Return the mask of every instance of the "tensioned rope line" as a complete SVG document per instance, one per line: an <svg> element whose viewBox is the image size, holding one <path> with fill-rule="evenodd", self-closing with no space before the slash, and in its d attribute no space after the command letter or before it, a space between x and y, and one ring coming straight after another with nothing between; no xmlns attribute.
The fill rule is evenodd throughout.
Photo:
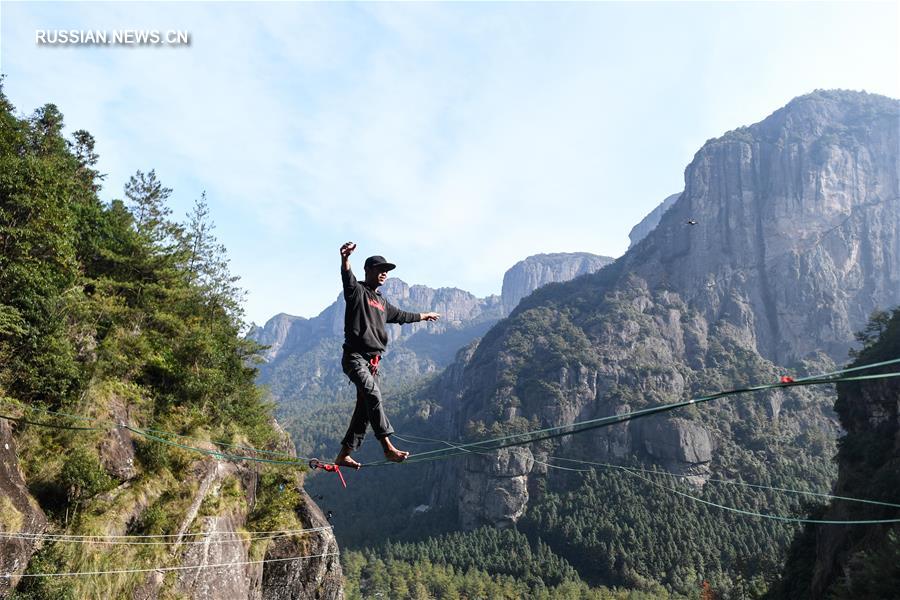
<svg viewBox="0 0 900 600"><path fill-rule="evenodd" d="M900 518L894 519L827 520L796 517L788 517L750 511L716 503L682 492L674 488L660 484L640 475L641 472L663 475L677 476L675 474L617 465L550 456L550 459L567 461L594 466L608 467L624 471L658 487L703 504L739 514L784 522L837 525L857 525L888 524L900 522ZM900 505L889 503L795 490L720 480L711 479L706 481L718 481L751 487L792 492L800 494L842 499L871 504L900 508ZM571 468L533 459L535 463L541 464L550 468L581 473L589 472L594 469ZM453 446L450 442L417 436L411 436L438 442ZM465 452L483 455L489 454L483 451L465 450Z"/></svg>
<svg viewBox="0 0 900 600"><path fill-rule="evenodd" d="M896 519L862 520L818 520L795 517L786 517L749 511L707 501L646 479L637 474L644 473L676 477L680 475L667 472L655 471L634 467L559 457L549 456L550 460L560 460L580 464L622 470L646 480L657 486L696 501L728 511L744 515L788 522L822 524L858 525L867 524L884 524L900 522L900 518ZM832 499L836 499L895 508L900 508L899 504L813 492L753 484L728 480L708 479L705 481L759 489L763 489ZM591 471L592 469L571 468L533 459L536 463L555 469L583 473ZM453 446L452 442L412 435L412 437ZM465 452L486 455L488 452L467 450Z"/></svg>
<svg viewBox="0 0 900 600"><path fill-rule="evenodd" d="M471 448L487 450L496 450L579 433L628 421L637 418L669 411L683 407L707 402L723 397L768 390L805 386L900 377L900 372L848 377L835 377L831 374L805 378L798 380L733 389L674 403L661 405L618 415L613 415L564 425L504 436L487 440L458 444L452 447L428 451L411 457L400 464L431 461L456 456ZM844 373L898 363L900 359L892 360L835 372L835 374ZM361 466L385 466L398 463L384 460L371 463L365 463Z"/></svg>
<svg viewBox="0 0 900 600"><path fill-rule="evenodd" d="M205 449L192 446L171 441L150 433L146 431L131 427L127 425L122 425L121 427L139 435L160 443L171 446L194 451L216 457L237 461L246 461L270 464L287 465L294 465L305 466L306 461L302 459L282 460L243 456Z"/></svg>
<svg viewBox="0 0 900 600"><path fill-rule="evenodd" d="M186 570L240 566L284 562L304 559L319 558L339 555L338 551L322 554L288 557L284 558L209 564L190 566L162 567L138 569L128 569L104 571L71 572L61 573L24 573L19 577L50 577L107 575L136 573L178 571ZM13 574L0 574L0 578L11 578Z"/></svg>
<svg viewBox="0 0 900 600"><path fill-rule="evenodd" d="M771 486L727 479L707 478L705 482L718 483L727 485L816 497L834 500L840 500L896 508L900 508L900 504L830 494L826 493ZM663 475L678 478L689 478L693 475L680 474L631 466L613 464L554 456L547 456L548 459L605 468L631 471L654 475ZM455 446L449 441L409 434L406 433L407 439L394 433L394 437L403 441L415 444L420 443L407 438L416 438L429 442ZM533 458L533 462L555 469L577 472L588 472L593 469L586 469L570 468L538 460ZM488 452L467 450L468 452L487 456Z"/></svg>
<svg viewBox="0 0 900 600"><path fill-rule="evenodd" d="M70 426L44 422L34 421L20 417L16 417L5 415L0 415L0 419L18 422L38 426L69 430L92 431L99 431L103 428L92 427Z"/></svg>
<svg viewBox="0 0 900 600"><path fill-rule="evenodd" d="M773 520L785 522L836 525L866 525L900 523L900 518L886 519L844 520L834 520L808 519L796 517L787 517L744 510L715 503L686 493L671 487L663 485L636 472L624 469L630 474L643 480L648 483L700 503L728 511L748 516L753 516Z"/></svg>
<svg viewBox="0 0 900 600"><path fill-rule="evenodd" d="M43 535L49 535L64 536L74 538L89 539L116 539L123 538L127 539L150 538L169 538L201 536L213 534L220 535L240 534L240 531L232 530L233 531L209 532L198 532L179 534L124 534L118 535L114 534L106 535L78 534L40 534ZM317 531L321 529L331 529L331 525L322 527L294 529L288 530L274 530L246 532L259 534L280 533L296 534L311 531ZM8 534L0 533L0 536Z"/></svg>
<svg viewBox="0 0 900 600"><path fill-rule="evenodd" d="M856 381L900 376L900 372L849 378L833 376L899 363L899 358L831 372L826 374L801 378L788 383L777 383L725 391L677 403L656 406L620 415L616 415L491 439L456 445L443 449L429 451L412 457L403 462L422 462L452 457L466 452L468 448L477 448L491 451L577 433L616 424L640 417L658 413L731 395L782 388L811 385L838 383L842 381ZM33 407L25 407L31 410L88 421L106 423L110 428L121 427L157 442L225 459L274 464L303 465L305 459L279 460L242 456L209 450L167 440L144 430L89 417ZM81 430L101 430L105 428L67 426L0 415L0 417L41 426ZM498 445L493 444L536 434L546 434ZM396 463L381 461L362 466L382 466ZM241 448L257 452L270 452L246 446ZM174 436L187 437L171 432L163 432ZM164 430L153 430L160 433Z"/></svg>
<svg viewBox="0 0 900 600"><path fill-rule="evenodd" d="M788 517L745 510L709 501L654 481L642 475L641 472L648 472L643 469L633 469L619 465L604 465L600 463L592 463L588 461L580 461L571 459L575 462L614 467L655 486L697 502L727 511L743 515L785 522L805 524L846 525L864 525L900 523L900 518L886 519L831 520L817 519L811 519L800 517ZM535 461L552 468L578 472L587 472L591 469L576 469L554 465L545 462ZM844 497L842 499L895 507L900 507L895 504ZM816 496L835 497L830 495L809 493ZM752 486L772 489L766 486ZM796 491L801 494L807 492ZM668 474L664 473L655 472L659 474Z"/></svg>
<svg viewBox="0 0 900 600"><path fill-rule="evenodd" d="M58 416L105 425L105 427L85 427L62 425L46 422L33 421L18 417L0 415L0 418L17 421L39 426L54 428L93 431L101 431L124 427L124 425L107 420L37 407L21 405L24 409L49 415ZM294 457L287 453L261 449L250 446L229 443L223 441L203 439L160 429L147 428L145 429L131 429L136 433L146 436L145 432L150 432L162 435L167 435L199 442L204 442L219 446L231 447L250 451L256 453L293 459L288 462L303 462L308 461L309 457ZM249 457L237 457L234 459L253 460ZM196 450L202 450L192 446L181 446Z"/></svg>
<svg viewBox="0 0 900 600"><path fill-rule="evenodd" d="M796 494L835 500L840 500L896 508L900 508L900 504L831 494L756 484L740 481L710 478L705 482L719 483L728 485ZM562 457L548 456L549 459L606 468L625 470L653 475L661 475L679 478L687 478L692 476L628 466L597 462Z"/></svg>
<svg viewBox="0 0 900 600"><path fill-rule="evenodd" d="M62 543L113 545L207 545L252 542L272 540L302 535L300 532L281 532L264 535L252 535L259 532L220 532L224 533L235 533L236 537L230 539L226 538L182 541L178 540L160 541L135 541L120 539L71 538L64 535L46 534L10 533L0 534L0 539L18 539ZM330 529L330 526L305 530L301 533L312 533ZM249 533L247 537L242 536Z"/></svg>

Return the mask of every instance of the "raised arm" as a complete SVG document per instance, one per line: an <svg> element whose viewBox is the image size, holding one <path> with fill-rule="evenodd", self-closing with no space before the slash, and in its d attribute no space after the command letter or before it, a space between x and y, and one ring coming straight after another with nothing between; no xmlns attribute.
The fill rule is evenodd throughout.
<svg viewBox="0 0 900 600"><path fill-rule="evenodd" d="M341 246L340 250L341 260L341 272L343 288L345 299L349 299L357 292L358 284L356 279L351 269L349 258L356 248L356 244L352 242L347 242Z"/></svg>

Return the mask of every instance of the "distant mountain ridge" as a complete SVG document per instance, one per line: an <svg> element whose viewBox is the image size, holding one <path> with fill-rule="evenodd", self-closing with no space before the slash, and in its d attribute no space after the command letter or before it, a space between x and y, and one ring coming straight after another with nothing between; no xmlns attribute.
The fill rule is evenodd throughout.
<svg viewBox="0 0 900 600"><path fill-rule="evenodd" d="M471 322L488 319L498 320L513 310L520 300L547 283L566 281L578 276L592 273L612 262L613 258L586 253L555 253L531 256L517 263L504 274L501 294L478 298L468 292L455 288L441 288L435 289L420 285L410 285L397 278L389 278L380 290L392 302L407 310L435 311L442 315L442 320L431 324L415 324L402 328L389 325L389 339L393 341L408 338L425 329L434 336ZM336 301L312 319L280 313L261 326L253 326L248 334L249 338L269 347L262 355L268 361L275 360L282 352L308 344L317 337L332 335L343 336L343 298L339 295ZM451 349L454 354L461 346Z"/></svg>

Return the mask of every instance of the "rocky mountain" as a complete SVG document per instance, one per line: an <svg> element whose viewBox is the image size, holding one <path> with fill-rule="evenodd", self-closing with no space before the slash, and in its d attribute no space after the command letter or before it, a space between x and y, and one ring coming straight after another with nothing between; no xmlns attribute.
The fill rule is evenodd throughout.
<svg viewBox="0 0 900 600"><path fill-rule="evenodd" d="M638 223L632 229L629 233L630 244L629 249L638 243L648 235L651 231L657 227L663 215L675 202L682 193L667 196L660 205L659 205Z"/></svg>
<svg viewBox="0 0 900 600"><path fill-rule="evenodd" d="M663 216L657 228L611 267L594 276L530 296L509 319L490 332L473 357L461 394L461 422L535 417L548 426L635 408L624 388L641 390L643 398L667 402L689 393L706 369L718 363L717 346L729 345L763 363L795 367L803 361L841 360L851 346L854 333L874 310L900 303L900 210L897 102L877 96L842 92L819 92L797 99L758 124L736 130L705 144L685 171L685 191ZM654 437L643 424L607 436L600 449L604 455L627 455L640 448L665 461L682 460L688 469L708 462L706 435L673 418L661 426L680 444L643 443ZM548 389L539 394L514 384L530 374ZM539 328L523 342L515 339L525 324ZM571 335L555 342L551 336L567 329ZM772 417L779 418L778 400L771 406Z"/></svg>
<svg viewBox="0 0 900 600"><path fill-rule="evenodd" d="M707 392L778 379L781 374L826 371L846 356L855 334L874 310L900 303L900 102L882 96L842 91L819 91L796 99L761 122L729 132L704 144L685 171L685 190L661 218L657 227L613 264L595 274L537 290L418 395L430 418L406 423L435 438L453 440L489 437L633 411ZM641 552L659 555L659 545L635 546L606 565L599 556L617 553L613 540L602 553L568 539L572 530L546 520L571 487L571 475L548 467L551 456L585 457L593 461L643 464L680 475L704 494L719 494L706 485L711 475L828 486L834 473L828 461L838 430L830 396L822 389L770 392L760 397L604 428L592 434L430 464L431 507L454 506L462 526L511 526L523 519L545 540L558 536L564 557L609 582L635 583L642 577L667 577L676 583L686 576L662 575L667 559L639 559ZM785 551L789 536L762 525L738 539L723 541L728 547L752 539L773 562ZM728 586L741 562L735 557L725 560L701 544L678 560L695 566L716 560L715 578ZM587 510L585 519L613 518L616 528L635 519L611 497L610 503ZM735 536L744 526L726 525L689 504L682 513L695 533L711 520ZM635 540L670 539L674 522L649 526L653 536L632 531ZM659 517L648 512L648 524Z"/></svg>

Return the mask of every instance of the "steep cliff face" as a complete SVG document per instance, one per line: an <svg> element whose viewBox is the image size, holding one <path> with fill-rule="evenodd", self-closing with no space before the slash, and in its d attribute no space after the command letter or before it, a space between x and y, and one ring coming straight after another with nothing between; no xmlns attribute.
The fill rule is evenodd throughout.
<svg viewBox="0 0 900 600"><path fill-rule="evenodd" d="M725 321L738 328L749 344L774 361L786 364L821 351L836 359L845 356L854 332L873 310L896 303L900 294L900 210L897 102L883 97L847 92L819 92L796 99L757 125L739 129L706 143L686 170L684 194L662 218L656 231L625 257L622 267L654 285L670 285L709 322Z"/></svg>
<svg viewBox="0 0 900 600"><path fill-rule="evenodd" d="M656 228L665 212L671 207L681 194L680 193L671 195L664 199L662 203L637 224L632 229L629 233L629 241L630 239L629 249L634 246L646 237L652 230Z"/></svg>
<svg viewBox="0 0 900 600"><path fill-rule="evenodd" d="M847 92L818 92L795 100L759 124L731 132L704 145L686 171L685 191L663 216L657 228L616 263L594 275L535 292L484 337L455 390L458 430L443 432L450 438L465 437L469 424L538 419L542 426L556 426L682 399L687 394L731 387L746 381L773 380L787 368L817 371L844 357L856 331L874 309L900 303L900 221L898 101L877 96ZM837 429L824 396L813 391L769 395L759 408L738 418L732 409L714 409L687 422L674 417L604 429L582 441L572 440L560 444L602 460L641 456L703 483L716 462L715 447L740 435L750 439L775 426L793 437L815 430L832 435ZM502 493L507 514L517 514L529 500L524 492L512 500ZM468 510L477 510L462 491L457 501ZM483 509L473 521L491 521L493 516ZM518 471L497 473L501 477L521 476ZM461 484L463 490L481 486Z"/></svg>
<svg viewBox="0 0 900 600"><path fill-rule="evenodd" d="M517 263L504 274L501 297L504 310L507 314L513 310L522 299L534 291L550 283L569 281L579 276L594 273L614 260L613 258L585 253L556 253L531 256Z"/></svg>
<svg viewBox="0 0 900 600"><path fill-rule="evenodd" d="M292 346L302 342L304 338L308 336L310 328L309 321L302 317L294 316L283 313L279 313L268 321L261 327L252 327L247 336L261 344L269 347L260 355L267 361L273 360L283 351L289 350Z"/></svg>

